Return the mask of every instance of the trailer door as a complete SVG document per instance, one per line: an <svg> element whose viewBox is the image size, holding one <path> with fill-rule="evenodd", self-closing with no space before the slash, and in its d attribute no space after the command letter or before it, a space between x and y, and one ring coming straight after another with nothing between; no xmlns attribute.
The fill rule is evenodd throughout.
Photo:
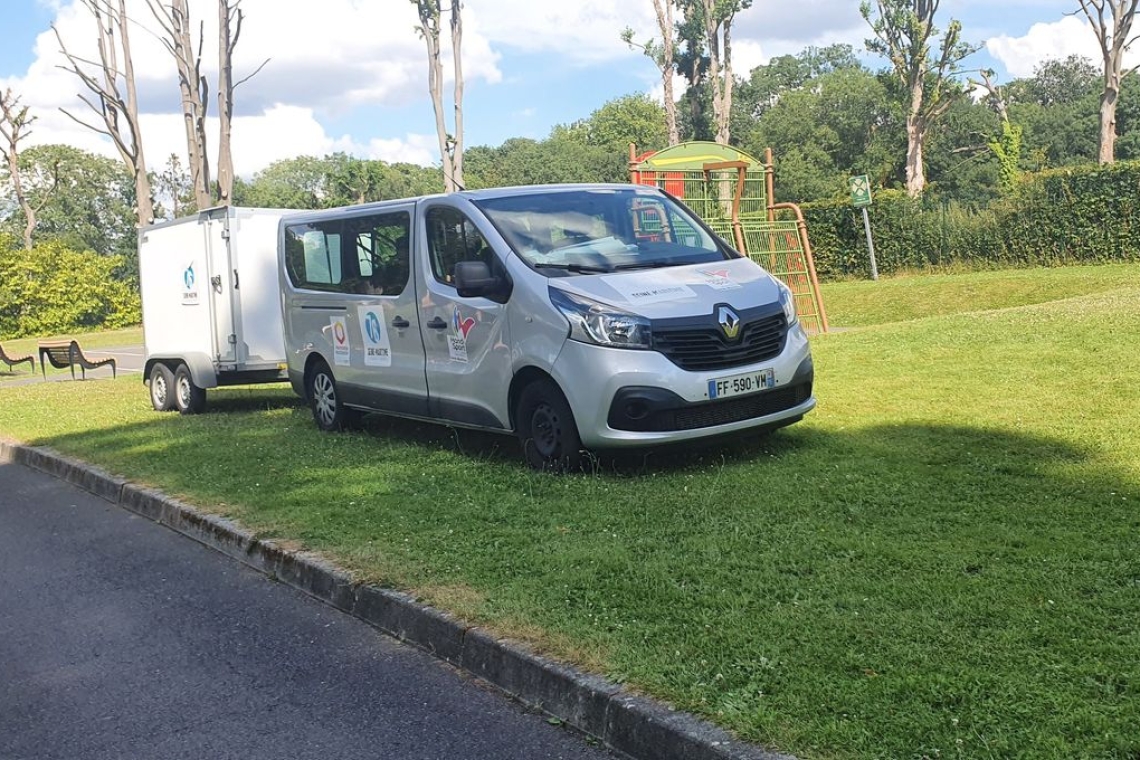
<svg viewBox="0 0 1140 760"><path fill-rule="evenodd" d="M209 270L209 279L204 288L208 292L212 323L214 327L213 344L215 360L220 363L237 363L236 347L237 338L234 320L235 311L233 281L236 273L232 265L229 244L229 232L225 216L228 210L220 208L203 227Z"/></svg>

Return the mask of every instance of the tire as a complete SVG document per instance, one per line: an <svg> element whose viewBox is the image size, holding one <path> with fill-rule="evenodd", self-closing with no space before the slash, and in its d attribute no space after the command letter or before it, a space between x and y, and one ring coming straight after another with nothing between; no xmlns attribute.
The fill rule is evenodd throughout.
<svg viewBox="0 0 1140 760"><path fill-rule="evenodd" d="M581 442L572 411L562 392L554 382L546 379L533 382L525 387L519 398L516 410L516 429L523 451L523 456L531 467L538 470L560 473L580 469L582 462L582 451Z"/></svg>
<svg viewBox="0 0 1140 760"><path fill-rule="evenodd" d="M321 361L312 368L309 374L307 384L307 394L315 422L320 429L327 432L339 431L353 428L361 416L359 412L345 407L341 400L333 374L327 363Z"/></svg>
<svg viewBox="0 0 1140 760"><path fill-rule="evenodd" d="M200 414L206 409L206 391L195 384L189 369L186 364L180 364L174 374L174 402L179 412L184 415Z"/></svg>
<svg viewBox="0 0 1140 760"><path fill-rule="evenodd" d="M150 372L148 385L152 406L155 411L165 412L175 409L175 386L174 373L164 364L160 362L153 365Z"/></svg>

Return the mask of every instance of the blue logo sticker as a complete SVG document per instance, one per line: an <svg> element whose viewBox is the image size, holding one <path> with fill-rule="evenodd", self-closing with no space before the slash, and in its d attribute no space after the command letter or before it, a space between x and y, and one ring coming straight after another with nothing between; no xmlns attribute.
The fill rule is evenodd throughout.
<svg viewBox="0 0 1140 760"><path fill-rule="evenodd" d="M382 337L381 326L378 318L375 312L369 311L365 318L365 329L369 340L373 343L379 343Z"/></svg>
<svg viewBox="0 0 1140 760"><path fill-rule="evenodd" d="M192 290L195 282L195 276L193 268L193 263L185 271L183 277L185 286L187 290Z"/></svg>

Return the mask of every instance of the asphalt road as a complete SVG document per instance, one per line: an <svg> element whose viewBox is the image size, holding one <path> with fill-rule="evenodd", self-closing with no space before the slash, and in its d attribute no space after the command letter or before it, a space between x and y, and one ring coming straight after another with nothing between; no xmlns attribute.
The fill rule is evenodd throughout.
<svg viewBox="0 0 1140 760"><path fill-rule="evenodd" d="M58 480L17 465L0 465L0 760L138 758L289 759L534 758L600 759L610 755L458 674L427 655L386 638L362 622L327 607L156 524L133 515Z"/></svg>

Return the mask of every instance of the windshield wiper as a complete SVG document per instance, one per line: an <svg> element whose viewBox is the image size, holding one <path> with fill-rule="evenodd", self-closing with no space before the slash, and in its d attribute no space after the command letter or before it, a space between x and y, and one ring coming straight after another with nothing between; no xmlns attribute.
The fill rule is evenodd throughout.
<svg viewBox="0 0 1140 760"><path fill-rule="evenodd" d="M706 262L688 261L662 260L648 262L637 262L615 266L614 270L645 269L671 267L676 266L684 266Z"/></svg>
<svg viewBox="0 0 1140 760"><path fill-rule="evenodd" d="M587 273L610 272L614 271L613 267L584 264L538 262L533 264L533 267L537 269L544 268L565 270L577 273Z"/></svg>

